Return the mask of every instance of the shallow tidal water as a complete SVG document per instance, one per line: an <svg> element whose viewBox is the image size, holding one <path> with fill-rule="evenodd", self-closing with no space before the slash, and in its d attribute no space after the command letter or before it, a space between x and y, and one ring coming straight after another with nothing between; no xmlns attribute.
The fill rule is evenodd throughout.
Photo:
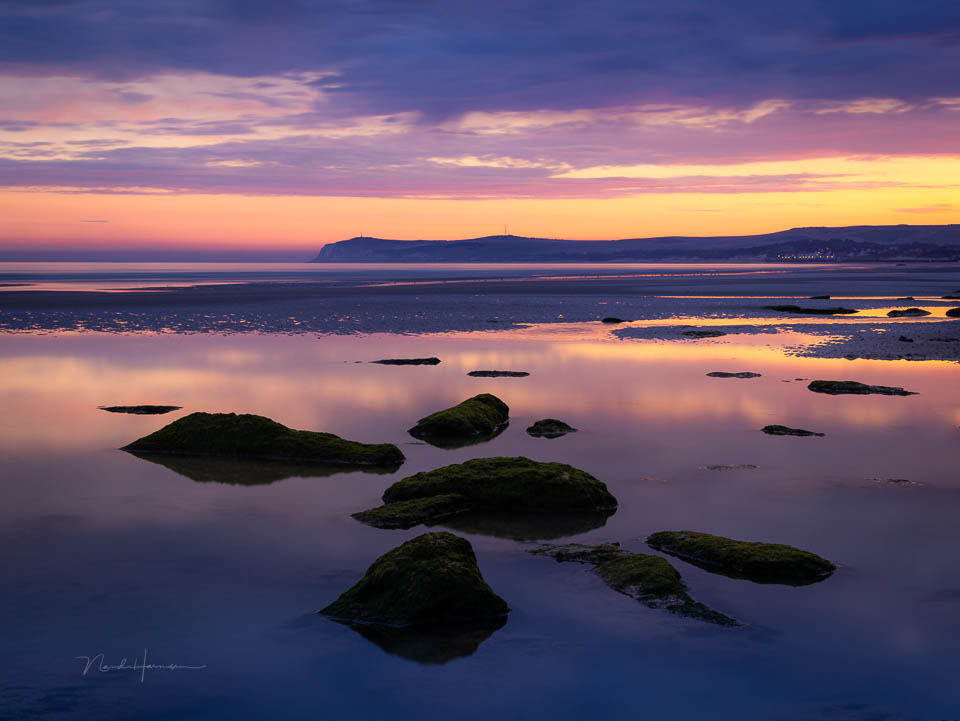
<svg viewBox="0 0 960 721"><path fill-rule="evenodd" d="M697 341L620 340L596 324L568 324L515 330L427 335L18 334L0 336L0 478L4 592L0 598L3 648L0 719L494 719L872 719L949 719L960 715L955 641L960 637L960 476L960 386L955 363L795 358L781 352L803 336L762 334ZM414 472L477 457L505 455L571 463L605 481L621 503L615 515L589 523L495 518L439 525L470 539L487 582L513 609L506 624L486 637L381 645L315 613L356 581L375 557L428 529L380 530L353 521L350 513L374 506L389 483ZM726 578L672 558L695 599L745 624L728 629L649 608L606 587L586 566L531 555L539 540L616 541L641 553L651 532L680 528L800 546L841 565L832 578L806 587L767 585ZM344 473L318 476L299 466L154 463L116 449L197 409L259 413L296 428L330 431L354 440L398 443L408 461L394 474ZM405 434L418 418L480 392L493 392L511 406L511 425L492 441L451 451L424 445ZM911 397L812 394L799 379L850 379L917 390ZM144 656L151 662L204 668L84 673L84 657L103 653L106 665ZM523 429L543 416L563 419L581 431L558 439L531 438ZM183 410L160 416L111 415L96 406L142 403L183 405ZM825 432L825 438L770 437L758 430L771 423ZM377 358L435 356L440 366L391 367L366 363ZM467 371L493 368L530 371L527 378L471 378ZM709 371L756 371L755 379L710 379ZM707 465L757 465L718 472Z"/></svg>

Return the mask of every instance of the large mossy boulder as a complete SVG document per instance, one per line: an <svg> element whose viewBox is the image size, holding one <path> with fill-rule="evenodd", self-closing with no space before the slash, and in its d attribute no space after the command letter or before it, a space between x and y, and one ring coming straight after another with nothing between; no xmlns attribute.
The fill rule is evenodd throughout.
<svg viewBox="0 0 960 721"><path fill-rule="evenodd" d="M383 495L384 502L389 503L454 493L466 497L475 509L541 511L598 511L616 508L617 500L607 489L606 485L586 472L566 464L534 461L524 457L495 457L473 459L468 461L414 474L391 485Z"/></svg>
<svg viewBox="0 0 960 721"><path fill-rule="evenodd" d="M871 394L905 396L917 394L915 392L907 391L901 387L892 387L876 385L870 385L859 382L847 380L842 381L824 380L814 380L808 384L808 389L814 392L835 395L845 394L866 395Z"/></svg>
<svg viewBox="0 0 960 721"><path fill-rule="evenodd" d="M431 532L419 536L386 553L375 561L357 583L319 613L349 622L414 626L453 626L500 618L509 613L509 606L484 581L471 545L467 540L446 532Z"/></svg>
<svg viewBox="0 0 960 721"><path fill-rule="evenodd" d="M836 565L815 554L783 544L740 541L720 536L691 531L662 531L649 536L646 540L651 547L690 562L702 568L732 577L750 580L760 583L779 583L791 585L804 585L823 580L836 570Z"/></svg>
<svg viewBox="0 0 960 721"><path fill-rule="evenodd" d="M509 408L502 400L491 394L484 393L472 397L452 407L439 411L420 419L414 427L409 430L410 435L434 444L445 445L468 443L479 438L491 437L507 425L509 418Z"/></svg>
<svg viewBox="0 0 960 721"><path fill-rule="evenodd" d="M291 429L266 417L248 414L196 412L179 419L156 431L125 446L123 450L136 453L226 456L270 460L387 467L398 467L405 459L403 454L394 444L367 444L342 439L335 434Z"/></svg>

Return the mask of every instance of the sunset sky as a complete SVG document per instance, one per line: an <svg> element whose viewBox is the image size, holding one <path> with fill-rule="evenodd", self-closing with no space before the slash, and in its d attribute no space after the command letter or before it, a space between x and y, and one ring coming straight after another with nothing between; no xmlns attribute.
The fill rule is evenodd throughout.
<svg viewBox="0 0 960 721"><path fill-rule="evenodd" d="M456 238L501 233L582 239L758 233L805 225L960 223L960 4L953 0L799 0L786 4L758 0L639 2L359 0L323 3L290 0L0 0L0 258L135 257L308 258L324 243L362 234L396 238Z"/></svg>

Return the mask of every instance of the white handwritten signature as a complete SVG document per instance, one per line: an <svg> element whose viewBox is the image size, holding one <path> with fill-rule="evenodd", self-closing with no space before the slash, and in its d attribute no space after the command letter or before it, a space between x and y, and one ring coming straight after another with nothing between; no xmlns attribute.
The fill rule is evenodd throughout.
<svg viewBox="0 0 960 721"><path fill-rule="evenodd" d="M147 664L147 650L145 647L142 661L136 656L132 665L124 656L118 664L113 665L104 663L104 653L99 653L93 656L76 656L75 658L83 660L85 665L82 673L85 677L92 669L103 673L123 670L140 671L140 683L144 682L146 670L196 670L205 669L207 665L155 664Z"/></svg>

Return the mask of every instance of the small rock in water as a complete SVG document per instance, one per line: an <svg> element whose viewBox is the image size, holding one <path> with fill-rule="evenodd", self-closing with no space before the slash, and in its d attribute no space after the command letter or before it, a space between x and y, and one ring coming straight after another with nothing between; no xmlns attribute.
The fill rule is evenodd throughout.
<svg viewBox="0 0 960 721"><path fill-rule="evenodd" d="M887 314L888 317L914 317L927 316L931 314L931 312L915 307L900 310L898 309L889 311Z"/></svg>
<svg viewBox="0 0 960 721"><path fill-rule="evenodd" d="M468 376L477 377L525 377L531 374L528 372L500 370L475 370L467 373Z"/></svg>
<svg viewBox="0 0 960 721"><path fill-rule="evenodd" d="M744 379L749 378L761 377L761 373L749 372L727 372L716 371L705 374L710 377L727 378L740 378Z"/></svg>
<svg viewBox="0 0 960 721"><path fill-rule="evenodd" d="M875 482L905 487L912 486L918 486L923 485L918 482L912 481L908 479L896 478L871 478L870 480Z"/></svg>
<svg viewBox="0 0 960 721"><path fill-rule="evenodd" d="M826 434L800 429L796 429L780 425L767 425L761 429L765 434L772 435L782 435L799 436L803 437L810 436L822 437Z"/></svg>
<svg viewBox="0 0 960 721"><path fill-rule="evenodd" d="M708 465L701 468L706 470L717 471L758 469L758 465L748 464L716 464L714 465Z"/></svg>
<svg viewBox="0 0 960 721"><path fill-rule="evenodd" d="M905 396L917 394L914 392L907 391L900 387L892 387L876 385L869 385L854 381L842 381L814 380L808 385L808 389L814 392L823 393L834 395L845 394L865 395L871 394Z"/></svg>
<svg viewBox="0 0 960 721"><path fill-rule="evenodd" d="M847 314L856 314L858 310L841 307L819 308L808 308L790 304L777 305L763 306L766 309L782 312L788 312L802 314L826 315Z"/></svg>
<svg viewBox="0 0 960 721"><path fill-rule="evenodd" d="M708 338L726 336L725 332L713 330L691 330L682 332L682 335L694 338Z"/></svg>
<svg viewBox="0 0 960 721"><path fill-rule="evenodd" d="M907 342L912 343L915 341L911 338L907 337L903 335L902 334L899 338L900 343L901 342Z"/></svg>
<svg viewBox="0 0 960 721"><path fill-rule="evenodd" d="M810 299L831 299L831 295L816 295L814 296L810 296Z"/></svg>
<svg viewBox="0 0 960 721"><path fill-rule="evenodd" d="M536 421L529 427L525 430L529 435L533 436L549 438L556 438L571 432L577 432L577 429L560 420L548 418Z"/></svg>
<svg viewBox="0 0 960 721"><path fill-rule="evenodd" d="M114 413L119 413L145 415L164 414L183 408L179 406L163 405L136 405L134 406L100 406L99 409Z"/></svg>
<svg viewBox="0 0 960 721"><path fill-rule="evenodd" d="M914 301L915 299L914 297L910 296L905 296L907 297L902 297L896 299L899 301Z"/></svg>
<svg viewBox="0 0 960 721"><path fill-rule="evenodd" d="M960 306L955 308L951 308L946 311L945 316L954 318L952 317L960 318Z"/></svg>
<svg viewBox="0 0 960 721"><path fill-rule="evenodd" d="M626 321L620 318L616 317L606 317L601 320L602 323L612 324L616 324L626 322Z"/></svg>
<svg viewBox="0 0 960 721"><path fill-rule="evenodd" d="M370 361L370 363L388 365L436 365L442 362L440 359L435 357L431 357L427 358L405 358L385 359Z"/></svg>
<svg viewBox="0 0 960 721"><path fill-rule="evenodd" d="M414 437L434 444L455 446L467 441L487 436L491 437L509 422L509 407L501 400L492 394L484 393L470 398L453 407L438 411L419 420L415 426L407 431Z"/></svg>

